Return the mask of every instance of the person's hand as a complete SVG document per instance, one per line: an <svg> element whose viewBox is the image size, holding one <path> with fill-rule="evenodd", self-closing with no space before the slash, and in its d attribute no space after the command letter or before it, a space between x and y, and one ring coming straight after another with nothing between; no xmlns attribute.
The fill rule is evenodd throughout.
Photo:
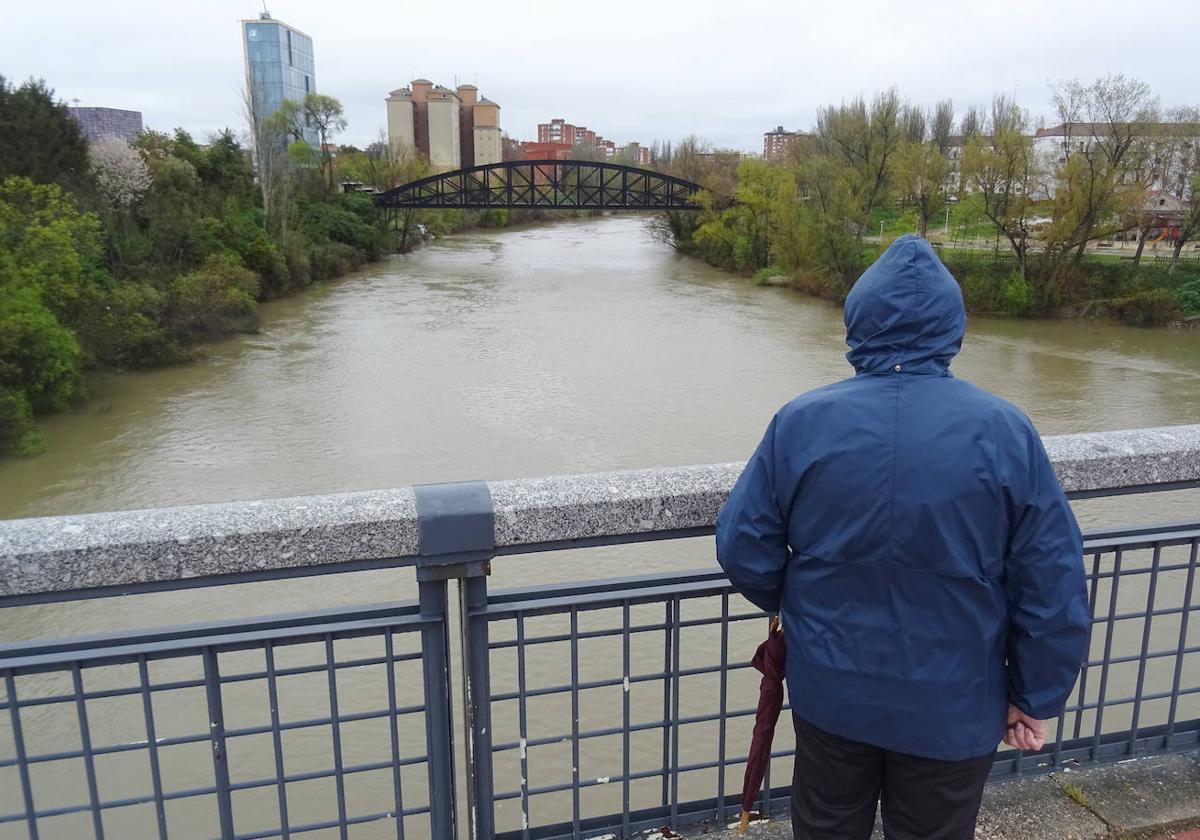
<svg viewBox="0 0 1200 840"><path fill-rule="evenodd" d="M1045 742L1046 730L1045 722L1027 715L1014 705L1009 704L1006 733L1003 740L1006 745L1025 751L1036 751L1042 748Z"/></svg>

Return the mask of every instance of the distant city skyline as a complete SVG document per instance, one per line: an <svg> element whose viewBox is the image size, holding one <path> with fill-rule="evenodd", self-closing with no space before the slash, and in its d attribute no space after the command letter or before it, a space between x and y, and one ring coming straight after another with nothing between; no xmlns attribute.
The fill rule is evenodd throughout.
<svg viewBox="0 0 1200 840"><path fill-rule="evenodd" d="M394 88L396 80L425 77L478 85L505 106L505 132L517 139L536 139L536 124L561 113L614 137L673 142L693 133L719 146L759 152L764 132L780 124L801 129L811 128L818 107L895 86L903 96L925 107L951 97L960 113L969 104L986 104L996 91L1014 95L1036 116L1052 117L1047 81L1077 76L1085 81L1112 71L1143 79L1171 106L1200 100L1195 74L1186 72L1188 26L1160 27L1139 17L1141 29L1120 25L1130 9L1111 0L1067 0L1052 4L1021 0L1000 7L968 1L931 0L901 13L884 0L866 0L849 13L750 0L734 9L721 3L657 4L612 0L602 17L571 8L546 18L535 4L459 3L452 22L433 3L422 6L368 5L350 14L314 0L268 3L271 15L312 36L321 54L320 91L342 100L350 126L337 140L363 147L387 126L382 91ZM52 18L34 4L10 3L0 38L0 73L17 83L31 76L45 79L65 102L142 111L148 128L168 131L179 125L200 137L228 126L245 132L242 102L244 63L238 21L259 15L261 3L227 0L173 6L165 11L145 0L102 6L65 0ZM1188 20L1192 10L1186 0L1166 0L1154 8L1154 21ZM586 23L588 38L582 44L569 36ZM595 61L580 60L580 50L596 49ZM573 43L570 62L558 54Z"/></svg>

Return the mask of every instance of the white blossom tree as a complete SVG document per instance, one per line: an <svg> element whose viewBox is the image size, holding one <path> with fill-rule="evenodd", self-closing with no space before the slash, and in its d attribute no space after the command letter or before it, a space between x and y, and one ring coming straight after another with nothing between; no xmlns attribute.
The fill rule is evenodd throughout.
<svg viewBox="0 0 1200 840"><path fill-rule="evenodd" d="M141 154L125 141L115 136L107 136L91 144L89 150L90 166L98 189L103 198L116 208L124 209L135 205L152 184L152 176Z"/></svg>

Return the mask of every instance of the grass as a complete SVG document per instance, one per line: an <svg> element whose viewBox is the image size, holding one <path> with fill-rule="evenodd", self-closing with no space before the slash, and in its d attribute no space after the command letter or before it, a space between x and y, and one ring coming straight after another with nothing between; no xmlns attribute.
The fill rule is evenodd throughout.
<svg viewBox="0 0 1200 840"><path fill-rule="evenodd" d="M1067 782L1062 785L1062 789L1070 799L1080 806L1086 808L1090 807L1088 799L1084 791L1077 785L1072 782Z"/></svg>

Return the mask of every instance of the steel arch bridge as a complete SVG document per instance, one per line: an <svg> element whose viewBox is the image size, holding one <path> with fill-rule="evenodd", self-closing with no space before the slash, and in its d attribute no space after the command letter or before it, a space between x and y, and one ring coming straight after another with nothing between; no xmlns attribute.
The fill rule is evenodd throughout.
<svg viewBox="0 0 1200 840"><path fill-rule="evenodd" d="M570 160L533 160L488 164L427 177L379 194L375 198L381 209L434 208L475 209L506 208L636 210L697 210L692 198L702 188L695 183L660 173L614 163Z"/></svg>

